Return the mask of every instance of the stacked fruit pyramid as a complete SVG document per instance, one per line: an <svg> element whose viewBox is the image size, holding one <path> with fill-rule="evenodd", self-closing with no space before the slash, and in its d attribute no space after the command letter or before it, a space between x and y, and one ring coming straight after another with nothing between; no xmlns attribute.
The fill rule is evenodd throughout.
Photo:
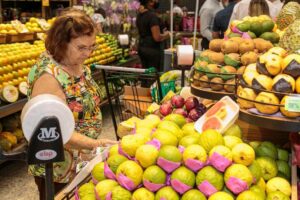
<svg viewBox="0 0 300 200"><path fill-rule="evenodd" d="M28 74L32 65L36 62L36 60L39 56L45 49L44 45L42 41L35 41L34 44L24 43L19 43L0 45L1 56L0 61L0 99L5 102L10 103L17 101L19 97L19 92L22 95L26 95L27 89L27 85L26 83Z"/></svg>
<svg viewBox="0 0 300 200"><path fill-rule="evenodd" d="M242 77L243 85L238 87L238 96L241 97L238 101L241 108L250 109L256 108L259 113L267 114L271 115L276 113L280 110L285 117L293 118L300 117L300 113L287 111L284 106L278 107L279 104L285 105L287 96L292 95L295 93L300 93L300 64L300 54L288 54L285 49L278 47L273 47L267 52L259 57L258 62L247 66ZM268 103L273 105L260 104L259 102ZM256 102L254 103L246 100L253 100Z"/></svg>
<svg viewBox="0 0 300 200"><path fill-rule="evenodd" d="M242 74L245 68L248 64L255 63L260 53L262 53L268 50L273 47L272 43L263 39L259 38L253 39L245 39L238 37L233 37L227 40L219 39L215 39L211 41L209 45L209 49L201 53L199 58L194 62L195 72L193 78L193 85L197 87L204 88L209 88L215 91L220 91L224 90L231 93L235 90L235 74Z"/></svg>
<svg viewBox="0 0 300 200"><path fill-rule="evenodd" d="M229 29L226 31L225 35L230 38L231 37L239 36L240 37L247 35L247 37L249 37L253 39L256 38L261 38L269 41L275 44L279 42L279 40L283 33L272 20L269 16L263 15L256 17L251 17L249 16L245 17L241 20L235 20L230 24Z"/></svg>
<svg viewBox="0 0 300 200"><path fill-rule="evenodd" d="M15 114L1 119L0 122L0 148L5 151L9 151L11 150L19 144L23 142L25 142L23 132L21 128L20 114Z"/></svg>
<svg viewBox="0 0 300 200"><path fill-rule="evenodd" d="M245 143L242 139L241 129L236 125L231 126L223 135L212 129L208 129L200 134L194 130L194 123L184 123L174 120L161 119L156 115L150 114L142 120L135 118L135 134L124 136L118 145L112 146L106 160L95 165L92 171L92 182L81 185L76 196L81 200L93 199L132 200L230 200L236 199L241 200L250 199L261 200L290 199L291 192L290 177L290 168L288 164L289 154L286 150L280 149L270 142L255 142Z"/></svg>

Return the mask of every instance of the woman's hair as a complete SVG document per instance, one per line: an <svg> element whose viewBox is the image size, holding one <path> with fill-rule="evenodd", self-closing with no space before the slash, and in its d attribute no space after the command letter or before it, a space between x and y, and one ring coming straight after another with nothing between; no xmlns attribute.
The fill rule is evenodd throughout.
<svg viewBox="0 0 300 200"><path fill-rule="evenodd" d="M47 50L53 57L58 63L64 58L68 43L73 39L77 38L81 36L91 36L96 33L96 26L93 21L89 16L82 12L78 10L72 10L72 11L64 13L56 19L51 27L47 33L47 36L45 42L45 46Z"/></svg>
<svg viewBox="0 0 300 200"><path fill-rule="evenodd" d="M270 15L269 8L268 4L267 4L266 0L251 0L249 7L249 16L255 16L266 15Z"/></svg>
<svg viewBox="0 0 300 200"><path fill-rule="evenodd" d="M148 3L149 2L152 0L139 0L140 4L144 6L146 6Z"/></svg>

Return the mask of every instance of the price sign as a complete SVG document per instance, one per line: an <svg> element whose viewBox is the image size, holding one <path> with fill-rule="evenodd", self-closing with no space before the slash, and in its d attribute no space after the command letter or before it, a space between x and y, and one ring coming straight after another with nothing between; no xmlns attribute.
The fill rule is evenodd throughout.
<svg viewBox="0 0 300 200"><path fill-rule="evenodd" d="M300 97L287 97L286 99L285 106L285 110L293 112L300 112Z"/></svg>

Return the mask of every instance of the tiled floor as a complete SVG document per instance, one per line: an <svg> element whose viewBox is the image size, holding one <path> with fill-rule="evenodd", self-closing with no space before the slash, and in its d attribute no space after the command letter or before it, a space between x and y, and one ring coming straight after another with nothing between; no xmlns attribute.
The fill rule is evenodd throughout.
<svg viewBox="0 0 300 200"><path fill-rule="evenodd" d="M34 182L33 177L27 174L27 165L25 162L15 161L13 162L7 162L0 165L0 200L38 200L38 191ZM103 114L103 131L100 138L106 138L113 139L115 138L113 126L112 125L108 107L104 107L102 110Z"/></svg>

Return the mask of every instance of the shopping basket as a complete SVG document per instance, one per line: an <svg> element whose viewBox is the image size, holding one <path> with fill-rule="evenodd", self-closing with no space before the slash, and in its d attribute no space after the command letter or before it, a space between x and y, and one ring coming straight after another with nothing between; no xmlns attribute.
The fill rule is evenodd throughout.
<svg viewBox="0 0 300 200"><path fill-rule="evenodd" d="M152 104L153 100L151 94L151 90L149 86L155 83L158 91L158 99L161 99L162 95L161 85L159 77L160 77L159 73L157 72L145 69L128 68L124 67L95 65L97 66L94 67L101 70L107 95L107 99L110 106L110 110L113 124L117 140L119 139L118 130L118 124L134 116L139 118L143 118L146 113L148 107Z"/></svg>

